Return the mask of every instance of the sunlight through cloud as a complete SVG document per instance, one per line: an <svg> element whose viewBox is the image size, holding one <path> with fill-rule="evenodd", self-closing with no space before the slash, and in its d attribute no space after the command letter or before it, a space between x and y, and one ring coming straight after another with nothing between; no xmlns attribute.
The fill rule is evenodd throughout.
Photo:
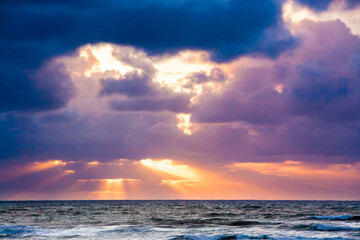
<svg viewBox="0 0 360 240"><path fill-rule="evenodd" d="M139 162L144 166L157 171L168 173L172 175L173 175L184 178L195 178L198 176L197 175L193 169L187 165L176 165L173 161L169 159L157 160L148 159L144 159Z"/></svg>

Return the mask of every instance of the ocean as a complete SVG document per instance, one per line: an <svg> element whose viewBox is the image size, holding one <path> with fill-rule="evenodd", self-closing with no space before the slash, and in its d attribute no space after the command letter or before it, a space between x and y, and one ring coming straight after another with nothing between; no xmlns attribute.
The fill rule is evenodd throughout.
<svg viewBox="0 0 360 240"><path fill-rule="evenodd" d="M233 201L213 200L209 201L187 200L129 200L119 201L0 201L0 239L153 239L190 240L214 239L219 240L242 239L360 239L360 201L261 201L249 200Z"/></svg>

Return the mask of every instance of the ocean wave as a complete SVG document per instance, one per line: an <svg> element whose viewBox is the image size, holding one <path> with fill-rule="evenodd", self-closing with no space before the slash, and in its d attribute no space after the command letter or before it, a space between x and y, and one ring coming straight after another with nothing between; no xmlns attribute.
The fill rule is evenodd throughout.
<svg viewBox="0 0 360 240"><path fill-rule="evenodd" d="M281 224L280 222L276 222L248 220L238 220L226 218L216 217L212 217L208 218L200 218L194 219L196 218L184 219L178 219L156 218L151 218L150 220L156 224L159 225L181 226L188 226L192 227L195 226L197 227L209 225L233 226L245 226L266 225L274 225Z"/></svg>
<svg viewBox="0 0 360 240"><path fill-rule="evenodd" d="M171 240L237 240L256 239L272 239L274 238L270 238L266 235L254 236L245 235L241 234L234 234L232 235L223 235L209 236L205 236L185 235L181 235L168 239Z"/></svg>
<svg viewBox="0 0 360 240"><path fill-rule="evenodd" d="M10 237L19 235L30 234L34 232L34 228L33 227L18 225L0 225L0 237Z"/></svg>
<svg viewBox="0 0 360 240"><path fill-rule="evenodd" d="M167 240L246 240L261 239L282 240L324 240L324 238L308 237L297 236L291 237L274 237L266 235L253 236L240 234L236 234L232 235L226 235L206 236L182 235L177 236ZM350 238L344 238L340 237L330 238L325 238L328 240L354 240Z"/></svg>
<svg viewBox="0 0 360 240"><path fill-rule="evenodd" d="M317 226L317 230L322 231L359 231L360 229L360 228L358 228L347 226L336 226L326 225L318 224Z"/></svg>
<svg viewBox="0 0 360 240"><path fill-rule="evenodd" d="M256 221L251 221L237 220L239 221L234 221L230 222L227 224L225 225L232 226L247 226L260 225L267 224L267 223Z"/></svg>
<svg viewBox="0 0 360 240"><path fill-rule="evenodd" d="M133 227L133 226L124 225L120 226L101 226L95 227L83 226L79 226L71 228L43 228L35 226L10 225L0 225L0 238L8 237L12 238L36 236L43 237L53 237L72 238L81 236L82 237L87 237L110 233L115 232L119 233L124 231L125 229ZM136 232L136 229L131 229L131 231Z"/></svg>
<svg viewBox="0 0 360 240"><path fill-rule="evenodd" d="M318 231L359 231L360 229L360 228L353 227L347 226L335 226L331 225L315 224L300 224L292 227L292 229L299 230Z"/></svg>
<svg viewBox="0 0 360 240"><path fill-rule="evenodd" d="M224 212L211 212L204 215L207 217L232 217L236 216L236 214L228 212L222 213Z"/></svg>
<svg viewBox="0 0 360 240"><path fill-rule="evenodd" d="M322 220L349 220L358 221L360 220L360 216L344 215L331 215L327 216L312 216L308 217L311 219Z"/></svg>

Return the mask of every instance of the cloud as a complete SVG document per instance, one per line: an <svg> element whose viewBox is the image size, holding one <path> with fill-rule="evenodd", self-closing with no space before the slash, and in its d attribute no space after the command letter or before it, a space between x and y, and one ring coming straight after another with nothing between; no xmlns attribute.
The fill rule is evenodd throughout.
<svg viewBox="0 0 360 240"><path fill-rule="evenodd" d="M221 69L217 67L216 67L212 69L211 70L209 74L204 71L192 73L190 74L183 80L184 82L183 86L187 88L192 88L197 84L201 84L211 82L221 82L219 83L225 82L228 78L228 76L226 72L225 72Z"/></svg>
<svg viewBox="0 0 360 240"><path fill-rule="evenodd" d="M0 83L0 112L15 110L28 111L30 112L42 110L50 110L60 108L65 106L75 93L74 85L68 73L64 68L64 67L54 62L45 63L39 70L26 73L25 75L24 70L10 67L10 69L3 65L0 68L3 68L0 73L3 80Z"/></svg>
<svg viewBox="0 0 360 240"><path fill-rule="evenodd" d="M229 167L231 168L257 172L264 175L268 175L281 176L293 178L307 178L311 177L316 178L322 177L331 178L338 177L342 178L346 177L351 178L358 178L358 175L360 163L350 164L334 164L326 166L319 166L308 164L302 162L296 161L289 161L270 163L267 162L257 163L246 162L242 163L235 163Z"/></svg>
<svg viewBox="0 0 360 240"><path fill-rule="evenodd" d="M2 190L0 194L0 199L72 199L107 199L111 198L124 199L180 199L184 198L209 199L262 199L266 197L272 199L326 199L330 198L345 199L358 196L359 162L352 164L311 164L299 161L267 162L236 162L230 165L224 165L218 164L216 168L206 165L202 166L186 165L181 162L168 159L145 159L138 161L131 161L127 159L120 159L90 166L86 161L72 161L52 160L15 165L5 171L1 171L0 186Z"/></svg>
<svg viewBox="0 0 360 240"><path fill-rule="evenodd" d="M127 98L111 100L109 105L111 109L118 111L135 111L139 112L146 111L150 112L165 111L185 113L189 112L190 106L190 100L191 96L188 94L178 93L174 92L169 89L160 86L160 84L153 81L152 77L145 73L141 73L134 71L126 74L117 79L112 78L108 79L102 79L101 82L102 88L100 91L100 96L119 95L127 96Z"/></svg>
<svg viewBox="0 0 360 240"><path fill-rule="evenodd" d="M250 158L255 162L260 158L277 156L281 159L286 156L292 156L292 159L300 160L308 155L317 155L322 162L330 156L334 156L334 162L343 160L342 155L349 156L348 162L354 162L359 153L358 142L359 111L357 107L359 65L358 60L359 39L350 33L341 21L319 22L304 21L301 25L303 33L302 45L290 55L285 55L275 60L260 58L242 58L230 63L219 65L212 65L202 72L194 68L194 73L186 76L198 85L216 84L216 88L203 91L194 99L192 94L184 93L182 89L176 91L163 86L156 80L159 76L168 77L154 67L160 60L144 56L144 52L124 47L117 48L117 55L128 62L132 68L129 74L103 70L88 75L83 74L90 69L94 61L84 62L85 57L73 56L81 62L71 61L73 80L77 87L77 94L70 102L66 109L41 114L25 115L16 113L1 115L0 123L4 148L1 152L2 161L23 157L23 162L30 161L52 159L76 160L85 158L91 161L105 161L112 158L124 158L137 159L147 157L156 158L193 159L197 162L235 161L239 157ZM184 134L177 117L178 113L188 113L189 120L187 125L192 124L192 135ZM177 81L170 83L182 87L183 75L179 75ZM177 72L169 71L168 75L178 77ZM179 63L175 61L175 67L176 71ZM107 94L99 97L101 91ZM165 55L160 61L166 61ZM139 83L133 86L131 81ZM331 33L332 38L325 38Z"/></svg>
<svg viewBox="0 0 360 240"><path fill-rule="evenodd" d="M100 92L100 96L103 96L115 94L121 94L125 95L129 97L142 96L148 96L155 95L156 91L155 87L151 86L152 81L151 76L145 74L141 74L135 71L136 72L131 72L126 74L118 79L111 78L109 79L101 79L101 83L103 87Z"/></svg>
<svg viewBox="0 0 360 240"><path fill-rule="evenodd" d="M323 11L327 9L328 7L334 0L322 0L318 1L304 0L297 0L298 2L302 4L310 7L318 11Z"/></svg>
<svg viewBox="0 0 360 240"><path fill-rule="evenodd" d="M24 116L18 116L13 114L9 114L1 117L0 120L0 142L1 146L0 151L0 159L8 159L12 156L19 156L23 154L26 154L28 150L32 148L32 142L35 140L30 137L36 135L38 127L33 122L31 118Z"/></svg>
<svg viewBox="0 0 360 240"><path fill-rule="evenodd" d="M285 51L294 47L296 42L289 32L282 26L280 1L268 0L260 2L251 1L179 1L168 3L161 1L143 1L131 2L125 1L99 1L63 2L57 1L49 3L41 1L22 2L2 1L0 11L2 18L0 25L1 38L0 45L1 56L0 63L1 92L0 111L38 111L56 109L64 107L69 99L66 93L59 94L64 90L63 85L58 83L58 73L49 73L39 79L30 77L27 73L36 69L43 64L46 59L63 54L71 54L74 49L88 43L105 42L130 45L144 49L151 54L158 54L173 53L186 49L196 49L209 51L212 59L218 61L228 61L241 55L252 54L258 54L271 57L275 57ZM43 85L41 89L37 88L38 84ZM147 66L142 62L143 67Z"/></svg>
<svg viewBox="0 0 360 240"><path fill-rule="evenodd" d="M319 0L315 1L309 0L298 0L296 1L304 5L312 8L316 10L317 11L323 11L327 10L331 3L338 1L336 0ZM358 0L344 0L349 8L354 8L359 3Z"/></svg>
<svg viewBox="0 0 360 240"><path fill-rule="evenodd" d="M41 118L41 122L44 123L61 123L61 122L65 123L73 121L78 117L76 112L58 112L60 113L55 112L53 113L49 113L42 117Z"/></svg>
<svg viewBox="0 0 360 240"><path fill-rule="evenodd" d="M192 112L193 120L199 122L232 122L241 121L256 124L277 124L294 116L301 116L329 121L353 121L360 118L359 92L360 88L359 79L359 68L356 61L360 52L360 39L356 36L351 34L348 28L342 22L338 21L319 22L303 21L302 25L305 35L302 46L295 51L293 55L284 56L270 63L264 61L262 65L244 68L238 66L234 80L227 83L220 92L201 95ZM239 65L243 64L242 60L239 60Z"/></svg>
<svg viewBox="0 0 360 240"><path fill-rule="evenodd" d="M119 111L147 111L151 112L162 111L168 111L178 113L185 113L189 112L190 97L185 95L180 95L179 94L172 96L161 96L157 98L142 98L122 100L115 100L110 103L110 107L114 110Z"/></svg>

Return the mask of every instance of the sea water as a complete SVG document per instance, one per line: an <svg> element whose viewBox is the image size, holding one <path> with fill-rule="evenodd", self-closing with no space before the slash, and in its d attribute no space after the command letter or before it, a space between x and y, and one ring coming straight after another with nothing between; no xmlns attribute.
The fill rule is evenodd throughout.
<svg viewBox="0 0 360 240"><path fill-rule="evenodd" d="M0 239L170 239L174 240L197 239L220 239L224 240L237 239L360 239L360 201L354 201L221 201L172 200L146 201L130 201L0 201Z"/></svg>

